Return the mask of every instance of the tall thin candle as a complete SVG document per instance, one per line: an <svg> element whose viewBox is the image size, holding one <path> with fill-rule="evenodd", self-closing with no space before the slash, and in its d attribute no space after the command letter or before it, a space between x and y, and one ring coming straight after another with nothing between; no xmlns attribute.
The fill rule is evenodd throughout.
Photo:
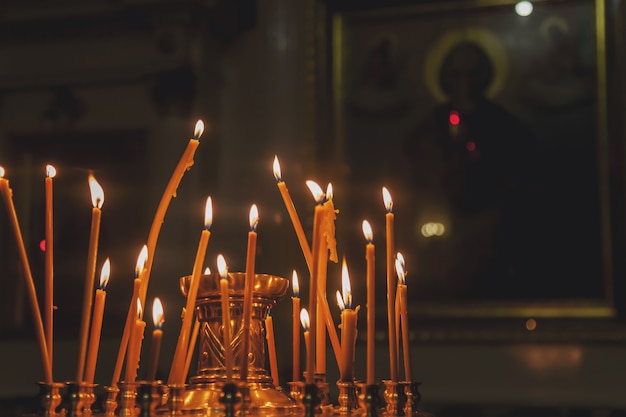
<svg viewBox="0 0 626 417"><path fill-rule="evenodd" d="M47 347L50 364L53 366L53 293L54 270L53 272L53 248L54 244L53 233L53 179L56 174L56 169L51 165L46 165L45 192L45 290L45 296L44 317Z"/></svg>
<svg viewBox="0 0 626 417"><path fill-rule="evenodd" d="M89 186L91 191L92 205L92 214L91 229L88 249L82 312L79 343L78 358L76 374L76 381L81 381L83 380L89 330L90 324L94 282L95 276L101 216L101 209L104 202L104 193L102 188L93 175L89 175Z"/></svg>
<svg viewBox="0 0 626 417"><path fill-rule="evenodd" d="M97 361L103 318L106 296L106 286L109 280L110 274L110 261L108 257L102 266L99 285L99 289L96 290L93 312L93 317L90 335L84 381L88 383L93 383Z"/></svg>
<svg viewBox="0 0 626 417"><path fill-rule="evenodd" d="M184 378L183 374L185 361L189 347L189 337L192 325L198 289L203 269L204 260L211 233L210 230L212 223L212 201L210 196L206 199L204 227L202 231L197 251L189 286L187 293L186 312L181 328L169 377L169 383L184 384Z"/></svg>
<svg viewBox="0 0 626 417"><path fill-rule="evenodd" d="M134 325L135 328L132 333L132 337L129 343L127 364L125 372L126 372L125 380L128 382L135 382L139 365L143 338L146 324L143 318L143 310L139 298L137 298L137 316Z"/></svg>
<svg viewBox="0 0 626 417"><path fill-rule="evenodd" d="M366 383L372 386L375 382L375 292L375 247L373 243L373 234L372 229L368 221L364 220L362 224L362 228L365 239L367 243L365 252L366 266L367 307L367 342L366 346L367 354L367 370Z"/></svg>
<svg viewBox="0 0 626 417"><path fill-rule="evenodd" d="M398 382L398 376L397 348L396 335L395 308L396 278L394 272L394 226L393 201L387 188L383 187L382 190L384 204L387 212L386 215L386 266L387 288L387 305L388 327L389 350L390 360L390 377L391 381Z"/></svg>
<svg viewBox="0 0 626 417"><path fill-rule="evenodd" d="M240 379L246 382L248 375L248 369L249 365L247 352L249 352L250 344L250 331L252 311L252 306L253 292L255 277L255 262L257 235L256 230L259 220L259 216L257 207L254 203L250 208L249 219L250 230L248 234L248 238L246 264L246 274L244 287L243 314L242 351L240 369Z"/></svg>
<svg viewBox="0 0 626 417"><path fill-rule="evenodd" d="M199 139L204 131L204 124L202 120L198 120L195 126L193 139L191 138L176 167L163 194L156 211L149 233L147 242L148 254L148 258L146 266L147 271L143 278L140 293L141 302L145 303L146 295L153 263L156 246L162 225L168 208L172 198L176 196L177 189L186 171L188 171L194 163L194 155L199 144Z"/></svg>
<svg viewBox="0 0 626 417"><path fill-rule="evenodd" d="M407 288L405 279L406 273L403 263L398 257L396 260L395 266L398 278L398 289L400 309L400 316L402 335L402 346L404 367L405 379L407 381L411 381L412 376L411 365L410 342L410 338L408 320L407 295Z"/></svg>
<svg viewBox="0 0 626 417"><path fill-rule="evenodd" d="M200 321L196 318L193 328L186 359L185 358L185 363L183 375L183 380L186 380L188 375L192 359L196 346L197 338L199 333Z"/></svg>
<svg viewBox="0 0 626 417"><path fill-rule="evenodd" d="M307 364L311 361L310 356L314 355L310 342L310 316L306 308L302 308L300 312L300 319L303 329L303 335L305 344L306 362ZM308 374L307 377L307 383L311 383L308 380Z"/></svg>
<svg viewBox="0 0 626 417"><path fill-rule="evenodd" d="M49 385L53 382L51 365L46 342L44 329L31 270L27 255L12 196L12 191L9 185L9 181L4 178L5 172L4 168L0 166L0 191L5 201L11 225L18 249L26 286L31 309L31 315L33 319L41 358L44 376L44 382Z"/></svg>
<svg viewBox="0 0 626 417"><path fill-rule="evenodd" d="M299 283L298 277L295 269L292 274L292 287L293 291L292 304L292 381L300 381L300 322L299 318L300 310Z"/></svg>
<svg viewBox="0 0 626 417"><path fill-rule="evenodd" d="M270 372L273 382L274 387L279 388L280 386L278 371L275 340L273 320L272 316L268 313L265 321L266 333L266 338L268 346L268 355L270 363Z"/></svg>
<svg viewBox="0 0 626 417"><path fill-rule="evenodd" d="M233 355L231 339L230 299L228 277L228 270L226 262L223 256L220 254L217 259L218 269L220 276L220 290L222 313L223 339L225 376L228 382L232 379L234 365L233 364Z"/></svg>
<svg viewBox="0 0 626 417"><path fill-rule="evenodd" d="M341 347L342 357L340 361L340 377L341 381L352 381L354 378L354 365L355 347L357 332L357 323L359 307L352 309L352 298L350 282L346 263L344 258L342 269L342 294L337 290L337 299L341 312Z"/></svg>
<svg viewBox="0 0 626 417"><path fill-rule="evenodd" d="M162 304L159 298L157 296L153 302L153 307L152 311L154 328L152 334L149 356L148 357L148 362L147 381L155 381L158 367L160 353L163 333L162 327L164 323L164 312Z"/></svg>

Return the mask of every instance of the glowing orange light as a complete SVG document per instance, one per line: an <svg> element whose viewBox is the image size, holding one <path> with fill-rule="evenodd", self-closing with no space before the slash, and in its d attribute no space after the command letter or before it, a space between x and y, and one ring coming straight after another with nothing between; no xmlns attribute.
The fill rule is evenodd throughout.
<svg viewBox="0 0 626 417"><path fill-rule="evenodd" d="M152 314L154 327L157 329L161 329L165 321L164 316L164 310L161 301L158 297L155 297L153 304Z"/></svg>
<svg viewBox="0 0 626 417"><path fill-rule="evenodd" d="M218 254L217 259L218 273L219 271L220 276L222 279L226 279L227 277L228 272L228 268L225 260L222 254Z"/></svg>
<svg viewBox="0 0 626 417"><path fill-rule="evenodd" d="M370 223L366 220L365 219L362 223L362 230L365 238L368 243L371 243L373 239L373 234L372 229Z"/></svg>
<svg viewBox="0 0 626 417"><path fill-rule="evenodd" d="M196 123L194 131L194 137L196 140L200 138L204 131L204 123L202 120L198 120Z"/></svg>
<svg viewBox="0 0 626 417"><path fill-rule="evenodd" d="M4 168L0 166L0 178L4 178L5 174L5 170Z"/></svg>
<svg viewBox="0 0 626 417"><path fill-rule="evenodd" d="M205 209L205 219L204 223L207 230L211 228L212 222L213 211L212 206L212 201L211 197L208 197L206 202Z"/></svg>
<svg viewBox="0 0 626 417"><path fill-rule="evenodd" d="M273 164L273 170L274 176L277 182L278 182L282 181L281 170L279 162L277 156L275 156Z"/></svg>
<svg viewBox="0 0 626 417"><path fill-rule="evenodd" d="M141 302L139 298L137 298L137 318L141 320L143 317L143 310Z"/></svg>
<svg viewBox="0 0 626 417"><path fill-rule="evenodd" d="M342 264L342 289L343 303L347 309L352 308L352 297L350 280L349 276L348 269L345 258L344 257Z"/></svg>
<svg viewBox="0 0 626 417"><path fill-rule="evenodd" d="M139 277L141 273L144 269L146 265L148 256L148 249L146 245L144 245L141 250L137 260L135 271L135 278Z"/></svg>
<svg viewBox="0 0 626 417"><path fill-rule="evenodd" d="M311 180L307 180L306 183L307 186L311 192L316 202L316 203L321 204L323 201L325 196L323 191L319 185L315 182Z"/></svg>
<svg viewBox="0 0 626 417"><path fill-rule="evenodd" d="M102 208L104 201L104 193L102 188L95 178L91 174L89 177L89 185L91 193L91 196L93 207Z"/></svg>
<svg viewBox="0 0 626 417"><path fill-rule="evenodd" d="M299 296L299 282L297 274L295 270L293 270L292 277L292 286L294 298Z"/></svg>
<svg viewBox="0 0 626 417"><path fill-rule="evenodd" d="M54 178L56 175L56 171L55 167L51 165L47 165L46 168L46 176L50 178Z"/></svg>
<svg viewBox="0 0 626 417"><path fill-rule="evenodd" d="M460 124L460 117L458 112L453 110L453 111L450 112L449 117L449 123L452 125L456 126Z"/></svg>
<svg viewBox="0 0 626 417"><path fill-rule="evenodd" d="M305 331L309 331L310 325L310 319L308 311L304 308L302 308L300 314L300 318L302 326L304 330Z"/></svg>
<svg viewBox="0 0 626 417"><path fill-rule="evenodd" d="M109 280L111 268L110 263L110 259L106 258L101 270L100 280L99 287L101 290L105 290Z"/></svg>
<svg viewBox="0 0 626 417"><path fill-rule="evenodd" d="M204 271L204 275L210 275L211 273L211 271L209 267L206 267Z"/></svg>
<svg viewBox="0 0 626 417"><path fill-rule="evenodd" d="M249 214L249 221L250 229L255 232L259 221L259 216L258 209L255 203L251 207Z"/></svg>
<svg viewBox="0 0 626 417"><path fill-rule="evenodd" d="M537 325L537 323L535 319L531 318L526 321L525 326L528 331L533 331L536 329Z"/></svg>
<svg viewBox="0 0 626 417"><path fill-rule="evenodd" d="M393 201L391 197L390 193L386 187L383 187L382 189L383 201L386 209L388 213L392 212L393 208Z"/></svg>

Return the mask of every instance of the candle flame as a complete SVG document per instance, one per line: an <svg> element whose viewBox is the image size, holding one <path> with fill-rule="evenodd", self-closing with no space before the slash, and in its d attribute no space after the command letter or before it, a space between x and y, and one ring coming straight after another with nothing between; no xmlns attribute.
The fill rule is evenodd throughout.
<svg viewBox="0 0 626 417"><path fill-rule="evenodd" d="M386 187L382 187L383 202L388 213L391 213L393 208L393 201L389 192L387 188Z"/></svg>
<svg viewBox="0 0 626 417"><path fill-rule="evenodd" d="M249 216L249 223L251 231L256 231L257 226L259 221L259 216L258 209L256 205L257 204L253 204L250 209Z"/></svg>
<svg viewBox="0 0 626 417"><path fill-rule="evenodd" d="M352 298L350 281L347 264L346 263L345 256L342 263L342 289L343 301L346 308L350 309L352 305Z"/></svg>
<svg viewBox="0 0 626 417"><path fill-rule="evenodd" d="M102 290L105 290L109 280L110 274L110 261L108 257L107 257L102 267L101 271L99 288Z"/></svg>
<svg viewBox="0 0 626 417"><path fill-rule="evenodd" d="M273 163L273 171L275 179L277 182L281 182L282 181L281 170L279 162L277 156L275 156Z"/></svg>
<svg viewBox="0 0 626 417"><path fill-rule="evenodd" d="M372 243L373 239L373 234L372 229L370 224L367 220L363 220L362 226L362 230L365 238L368 243Z"/></svg>
<svg viewBox="0 0 626 417"><path fill-rule="evenodd" d="M342 296L339 290L337 290L336 293L337 304L338 304L340 311L344 311L345 309L345 304L343 300Z"/></svg>
<svg viewBox="0 0 626 417"><path fill-rule="evenodd" d="M296 270L293 270L292 275L292 282L293 296L295 297L299 297L299 282Z"/></svg>
<svg viewBox="0 0 626 417"><path fill-rule="evenodd" d="M0 166L0 178L4 178L5 174L5 170L4 168Z"/></svg>
<svg viewBox="0 0 626 417"><path fill-rule="evenodd" d="M307 186L311 192L317 204L321 204L323 201L325 196L323 191L319 185L315 182L311 180L307 180L306 183Z"/></svg>
<svg viewBox="0 0 626 417"><path fill-rule="evenodd" d="M204 131L204 123L202 120L198 120L196 123L194 131L194 137L197 141L200 138Z"/></svg>
<svg viewBox="0 0 626 417"><path fill-rule="evenodd" d="M405 270L406 262L405 264L405 259L402 253L401 252L397 252L396 257L397 260L400 261L401 266L403 270Z"/></svg>
<svg viewBox="0 0 626 417"><path fill-rule="evenodd" d="M405 285L405 280L406 272L403 265L402 261L400 259L396 258L395 265L396 272L399 280L401 284Z"/></svg>
<svg viewBox="0 0 626 417"><path fill-rule="evenodd" d="M309 331L310 325L310 321L309 314L306 308L302 308L300 314L300 318L302 326L304 330L305 331Z"/></svg>
<svg viewBox="0 0 626 417"><path fill-rule="evenodd" d="M204 222L206 231L207 230L211 230L210 229L212 225L212 219L213 215L212 200L210 196L209 196L206 201L205 210L205 218Z"/></svg>
<svg viewBox="0 0 626 417"><path fill-rule="evenodd" d="M54 178L56 175L56 171L55 167L51 165L47 165L46 168L46 176L50 178Z"/></svg>
<svg viewBox="0 0 626 417"><path fill-rule="evenodd" d="M204 275L210 275L211 273L211 271L209 267L206 267L204 271Z"/></svg>
<svg viewBox="0 0 626 417"><path fill-rule="evenodd" d="M326 197L328 200L332 200L334 195L333 190L333 188L332 183L328 183L326 191Z"/></svg>
<svg viewBox="0 0 626 417"><path fill-rule="evenodd" d="M138 256L135 271L135 278L138 278L140 276L146 265L148 256L148 250L147 245L144 245L141 250L139 255Z"/></svg>
<svg viewBox="0 0 626 417"><path fill-rule="evenodd" d="M93 175L89 175L89 185L91 193L91 197L93 206L94 207L101 209L104 202L104 193L102 188Z"/></svg>
<svg viewBox="0 0 626 417"><path fill-rule="evenodd" d="M143 310L140 298L138 296L137 301L137 317L140 321L142 319L143 315Z"/></svg>
<svg viewBox="0 0 626 417"><path fill-rule="evenodd" d="M218 269L220 276L222 279L226 279L227 277L228 272L228 268L225 260L222 254L218 254L217 259L217 263Z"/></svg>
<svg viewBox="0 0 626 417"><path fill-rule="evenodd" d="M165 320L164 319L164 311L161 300L156 296L153 302L152 314L154 327L157 329L161 329Z"/></svg>

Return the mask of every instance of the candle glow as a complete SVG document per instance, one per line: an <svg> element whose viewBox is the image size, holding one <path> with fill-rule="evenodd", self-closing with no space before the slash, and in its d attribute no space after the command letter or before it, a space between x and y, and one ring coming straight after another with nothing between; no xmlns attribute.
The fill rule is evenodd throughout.
<svg viewBox="0 0 626 417"><path fill-rule="evenodd" d="M154 298L152 309L152 315L154 328L152 334L152 338L148 360L147 381L154 381L156 377L161 347L163 333L162 329L165 319L163 306L161 300L157 297Z"/></svg>
<svg viewBox="0 0 626 417"><path fill-rule="evenodd" d="M163 306L161 300L157 297L155 297L153 304L152 314L154 327L157 329L161 329L165 321L164 312Z"/></svg>
<svg viewBox="0 0 626 417"><path fill-rule="evenodd" d="M55 167L51 165L46 165L45 192L45 250L45 295L44 316L46 337L49 360L52 367L53 361L53 310L54 264L53 266L54 253L53 249L54 245L53 232L53 183L52 179L56 176L56 171Z"/></svg>
<svg viewBox="0 0 626 417"><path fill-rule="evenodd" d="M96 292L93 313L93 317L86 361L85 374L84 380L89 383L93 383L97 361L100 339L103 317L104 307L106 298L106 294L105 290L109 280L111 268L109 258L107 258L102 267L99 283L99 288Z"/></svg>

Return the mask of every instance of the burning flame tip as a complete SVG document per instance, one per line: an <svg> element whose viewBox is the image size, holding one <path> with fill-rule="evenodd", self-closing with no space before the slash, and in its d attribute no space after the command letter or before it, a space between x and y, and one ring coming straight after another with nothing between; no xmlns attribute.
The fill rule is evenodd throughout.
<svg viewBox="0 0 626 417"><path fill-rule="evenodd" d="M202 120L198 120L196 123L194 131L194 137L197 141L200 138L204 131L204 123Z"/></svg>

